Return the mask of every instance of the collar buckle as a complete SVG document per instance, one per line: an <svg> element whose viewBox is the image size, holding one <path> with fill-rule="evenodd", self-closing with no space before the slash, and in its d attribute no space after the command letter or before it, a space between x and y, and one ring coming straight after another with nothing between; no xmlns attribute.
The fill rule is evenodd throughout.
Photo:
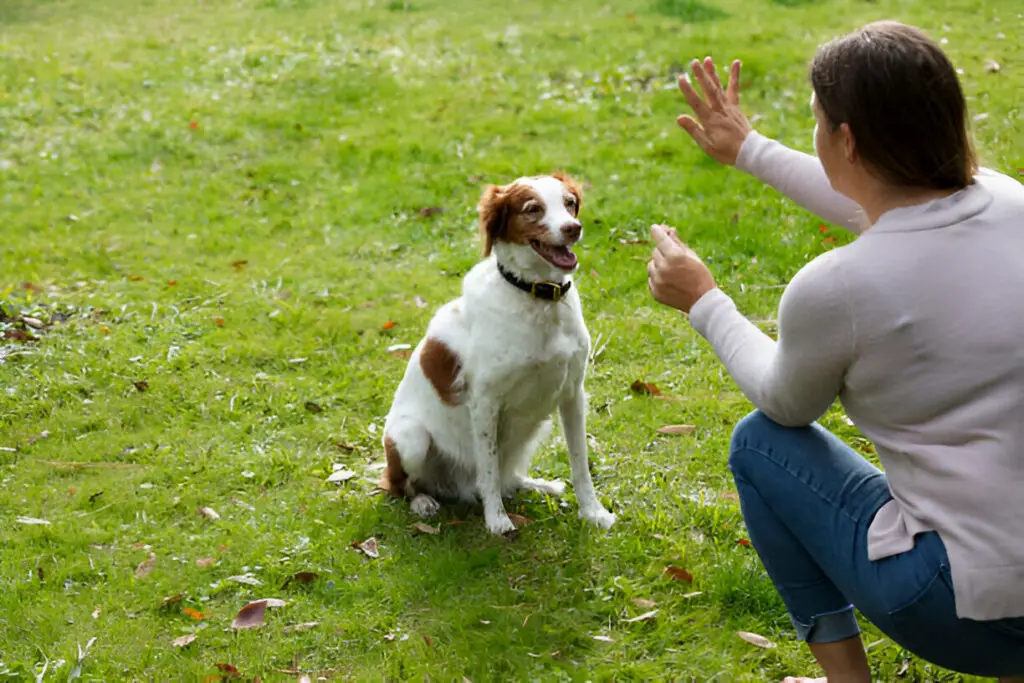
<svg viewBox="0 0 1024 683"><path fill-rule="evenodd" d="M560 301L563 297L567 288L563 288L563 285L549 281L540 281L531 284L530 292L533 297L556 302Z"/></svg>

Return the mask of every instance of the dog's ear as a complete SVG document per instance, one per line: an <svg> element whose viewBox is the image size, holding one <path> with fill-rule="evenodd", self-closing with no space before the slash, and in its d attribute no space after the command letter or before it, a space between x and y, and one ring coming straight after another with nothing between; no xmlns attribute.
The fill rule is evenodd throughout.
<svg viewBox="0 0 1024 683"><path fill-rule="evenodd" d="M490 256L494 242L504 238L508 233L509 210L509 195L506 187L491 184L485 188L480 198L477 208L479 219L479 228L482 245L482 253L484 257Z"/></svg>
<svg viewBox="0 0 1024 683"><path fill-rule="evenodd" d="M551 174L554 178L558 180L565 186L566 190L575 196L577 201L577 215L582 211L583 201L583 189L581 184L577 180L567 173L563 171L557 171Z"/></svg>

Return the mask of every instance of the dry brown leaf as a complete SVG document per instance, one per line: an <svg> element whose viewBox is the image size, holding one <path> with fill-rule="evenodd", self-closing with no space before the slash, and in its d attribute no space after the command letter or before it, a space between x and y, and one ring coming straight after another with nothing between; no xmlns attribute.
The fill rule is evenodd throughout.
<svg viewBox="0 0 1024 683"><path fill-rule="evenodd" d="M413 529L421 533L425 534L436 535L440 533L440 529L427 524L423 522L415 522L412 526Z"/></svg>
<svg viewBox="0 0 1024 683"><path fill-rule="evenodd" d="M637 380L632 383L630 388L634 393L642 395L660 396L662 393L658 387L652 383L644 382L640 380Z"/></svg>
<svg viewBox="0 0 1024 683"><path fill-rule="evenodd" d="M740 638L749 643L758 647L768 649L776 647L774 643L761 635L748 632L740 631L736 633Z"/></svg>
<svg viewBox="0 0 1024 683"><path fill-rule="evenodd" d="M153 571L156 563L156 556L154 553L150 552L147 559L138 565L135 570L135 577L139 579L146 577Z"/></svg>
<svg viewBox="0 0 1024 683"><path fill-rule="evenodd" d="M371 537L360 543L358 542L353 542L353 547L363 552L366 556L374 559L379 558L379 551L377 542L375 537Z"/></svg>
<svg viewBox="0 0 1024 683"><path fill-rule="evenodd" d="M205 557L203 558L199 558L194 561L196 565L201 568L207 568L213 566L216 562L215 558L209 557Z"/></svg>
<svg viewBox="0 0 1024 683"><path fill-rule="evenodd" d="M197 634L188 634L175 639L172 643L173 647L180 648L185 647L197 639Z"/></svg>
<svg viewBox="0 0 1024 683"><path fill-rule="evenodd" d="M738 501L739 499L738 493L734 491L726 491L719 494L719 498L725 500Z"/></svg>
<svg viewBox="0 0 1024 683"><path fill-rule="evenodd" d="M318 414L323 412L323 408L316 403L311 401L307 401L304 405L305 409L309 412L314 414Z"/></svg>
<svg viewBox="0 0 1024 683"><path fill-rule="evenodd" d="M658 604L651 600L637 597L632 599L632 602L636 605L640 607L649 609L654 607Z"/></svg>
<svg viewBox="0 0 1024 683"><path fill-rule="evenodd" d="M525 526L533 522L532 520L522 515L514 513L508 513L508 517L515 525L518 528Z"/></svg>
<svg viewBox="0 0 1024 683"><path fill-rule="evenodd" d="M184 595L181 593L169 596L163 598L161 602L161 606L165 607L179 602L183 599Z"/></svg>
<svg viewBox="0 0 1024 683"><path fill-rule="evenodd" d="M44 322L36 318L27 316L21 316L20 319L21 322L30 327L36 329L42 329L46 326Z"/></svg>
<svg viewBox="0 0 1024 683"><path fill-rule="evenodd" d="M216 663L215 666L221 671L225 673L228 678L240 677L241 675L238 669L234 666L230 664L226 663Z"/></svg>
<svg viewBox="0 0 1024 683"><path fill-rule="evenodd" d="M658 433L669 435L676 435L692 433L695 429L695 425L665 425L657 429Z"/></svg>
<svg viewBox="0 0 1024 683"><path fill-rule="evenodd" d="M442 213L446 210L442 207L435 207L425 207L420 209L418 213L421 218L429 217L438 214Z"/></svg>
<svg viewBox="0 0 1024 683"><path fill-rule="evenodd" d="M143 380L133 382L133 385L138 392L144 392L148 390L149 386L148 381Z"/></svg>
<svg viewBox="0 0 1024 683"><path fill-rule="evenodd" d="M664 568L664 573L668 574L670 578L676 581L691 582L693 581L693 576L686 570L680 567L673 565L669 565Z"/></svg>
<svg viewBox="0 0 1024 683"><path fill-rule="evenodd" d="M248 604L240 610L232 621L231 628L237 630L251 629L261 627L265 625L266 601L256 601Z"/></svg>
<svg viewBox="0 0 1024 683"><path fill-rule="evenodd" d="M356 476L357 473L343 466L337 466L336 464L335 468L326 480L327 483L342 483L351 479Z"/></svg>
<svg viewBox="0 0 1024 683"><path fill-rule="evenodd" d="M211 520L216 520L220 519L220 515L216 511L209 507L202 507L197 511L205 517Z"/></svg>
<svg viewBox="0 0 1024 683"><path fill-rule="evenodd" d="M232 263L232 267L237 270L241 270L245 268L248 264L248 260L238 260Z"/></svg>
<svg viewBox="0 0 1024 683"><path fill-rule="evenodd" d="M632 618L624 619L622 623L634 623L648 620L653 618L658 614L659 610L655 609Z"/></svg>
<svg viewBox="0 0 1024 683"><path fill-rule="evenodd" d="M207 618L212 615L195 610L189 607L183 608L183 612L192 618L196 620L201 620Z"/></svg>

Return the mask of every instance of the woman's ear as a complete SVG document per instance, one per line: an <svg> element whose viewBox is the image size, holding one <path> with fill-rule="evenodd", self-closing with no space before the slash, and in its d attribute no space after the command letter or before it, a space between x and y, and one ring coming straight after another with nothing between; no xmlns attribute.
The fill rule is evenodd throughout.
<svg viewBox="0 0 1024 683"><path fill-rule="evenodd" d="M490 255L494 242L503 238L508 232L508 195L505 187L491 184L484 189L477 206L479 218L479 228L482 245L482 254L485 258Z"/></svg>
<svg viewBox="0 0 1024 683"><path fill-rule="evenodd" d="M848 163L853 163L857 158L857 153L855 140L851 130L847 123L840 124L840 132L843 137L843 141L844 155Z"/></svg>

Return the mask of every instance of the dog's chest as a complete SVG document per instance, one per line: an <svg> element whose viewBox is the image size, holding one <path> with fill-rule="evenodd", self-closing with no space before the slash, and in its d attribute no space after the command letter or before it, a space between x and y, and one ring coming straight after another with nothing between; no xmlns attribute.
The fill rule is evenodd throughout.
<svg viewBox="0 0 1024 683"><path fill-rule="evenodd" d="M506 380L502 385L505 406L528 413L547 414L553 410L572 383L580 381L585 362L587 347L585 337L570 328L525 341L506 358L508 362Z"/></svg>

